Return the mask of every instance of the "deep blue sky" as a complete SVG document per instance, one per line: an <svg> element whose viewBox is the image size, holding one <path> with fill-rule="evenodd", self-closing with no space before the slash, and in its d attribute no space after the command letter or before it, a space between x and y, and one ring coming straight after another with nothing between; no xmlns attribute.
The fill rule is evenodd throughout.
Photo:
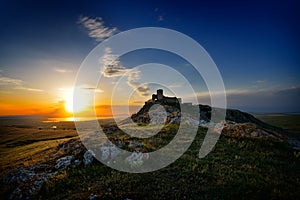
<svg viewBox="0 0 300 200"><path fill-rule="evenodd" d="M50 67L66 68L74 73L68 75L66 79L71 83L81 62L91 49L99 43L92 38L88 37L87 32L78 22L80 16L93 17L102 17L107 27L115 27L120 31L141 27L152 26L170 28L181 32L191 37L201 44L209 53L217 65L223 77L226 88L230 91L228 98L229 106L249 111L274 112L300 112L299 100L300 82L299 52L300 48L299 31L300 7L298 1L179 1L109 1L2 1L0 8L0 68L2 76L21 80L29 84L35 85L40 79L37 74L45 73ZM44 89L52 88L48 83L40 86ZM63 83L57 83L56 87Z"/></svg>

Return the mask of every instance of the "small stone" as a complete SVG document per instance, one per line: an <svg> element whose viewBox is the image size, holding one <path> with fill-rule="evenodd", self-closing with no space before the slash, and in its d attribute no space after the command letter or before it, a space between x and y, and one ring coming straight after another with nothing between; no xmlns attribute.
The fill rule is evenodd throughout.
<svg viewBox="0 0 300 200"><path fill-rule="evenodd" d="M74 165L77 166L79 166L81 163L82 162L78 159L74 161Z"/></svg>
<svg viewBox="0 0 300 200"><path fill-rule="evenodd" d="M137 168L141 166L142 164L143 166L143 159L142 161L143 155L141 152L133 152L131 155L126 158L127 163L133 168Z"/></svg>
<svg viewBox="0 0 300 200"><path fill-rule="evenodd" d="M98 198L99 197L95 194L91 194L89 198L91 200L97 200Z"/></svg>
<svg viewBox="0 0 300 200"><path fill-rule="evenodd" d="M111 160L112 159L113 159L119 154L120 150L114 145L110 147Z"/></svg>
<svg viewBox="0 0 300 200"><path fill-rule="evenodd" d="M251 132L250 136L251 134L251 137L258 137L259 135L257 131L252 131L254 132Z"/></svg>
<svg viewBox="0 0 300 200"><path fill-rule="evenodd" d="M100 148L100 149L102 153L101 156L101 160L107 160L109 158L110 152L109 147L105 145Z"/></svg>
<svg viewBox="0 0 300 200"><path fill-rule="evenodd" d="M120 148L124 147L123 146L122 141L118 139L117 141L116 139L116 145Z"/></svg>
<svg viewBox="0 0 300 200"><path fill-rule="evenodd" d="M94 158L94 154L95 155L93 151L89 150L85 152L83 161L84 165L88 165L92 163Z"/></svg>

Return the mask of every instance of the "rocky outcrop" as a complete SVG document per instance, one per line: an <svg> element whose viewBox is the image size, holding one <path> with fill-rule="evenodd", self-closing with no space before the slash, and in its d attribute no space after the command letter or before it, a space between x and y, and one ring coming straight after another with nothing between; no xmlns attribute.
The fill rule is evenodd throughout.
<svg viewBox="0 0 300 200"><path fill-rule="evenodd" d="M156 105L158 103L152 102L154 103L149 102L143 106L137 113L132 115L131 118L134 122L140 123L153 124L163 124L161 119L167 118L163 121L167 124L170 123L180 123L181 119L180 106L185 106L185 104L175 105L160 104L164 109L165 111L152 114L155 118L151 120L151 107ZM255 124L260 128L273 130L279 132L284 132L284 130L273 126L263 122L252 115L248 113L233 109L226 109L226 115L225 120L229 122L242 123L251 123ZM212 112L225 112L219 108L212 109L209 105L193 105L189 104L188 106L191 111L195 110L195 111L199 110L200 113L196 115L199 116L199 119L194 119L194 117L189 117L184 121L192 121L191 119L198 121L203 121L207 123L211 121ZM166 112L166 117L164 113L164 112ZM152 111L157 111L156 109Z"/></svg>
<svg viewBox="0 0 300 200"><path fill-rule="evenodd" d="M66 141L59 144L58 144L56 148L57 148L58 152L63 151L64 154L71 154L75 156L76 156L82 153L85 149L81 142L79 138L75 138L77 139L71 139Z"/></svg>
<svg viewBox="0 0 300 200"><path fill-rule="evenodd" d="M52 169L44 170L40 170L45 168L47 166L43 164L39 164L37 165L28 167L22 166L16 169L14 173L11 173L7 175L3 178L3 183L6 184L10 184L15 186L15 187L9 197L9 199L30 199L38 193L43 185L44 181L48 180L51 177L57 173L51 170Z"/></svg>
<svg viewBox="0 0 300 200"><path fill-rule="evenodd" d="M47 180L59 172L59 170L63 170L67 169L71 167L75 167L80 166L81 163L84 162L84 164L89 164L93 162L93 155L91 155L89 151L86 151L79 138L77 139L71 139L58 144L56 149L57 151L56 153L49 155L50 162L44 163L26 167L23 165L13 170L3 177L2 183L8 184L14 187L8 199L32 199L40 190L46 180Z"/></svg>
<svg viewBox="0 0 300 200"><path fill-rule="evenodd" d="M267 138L270 137L282 139L287 139L287 137L281 134L277 133L273 131L267 131L260 128L260 127L253 123L241 123L227 122L224 126L222 130L222 134L226 136L237 137L250 137L259 138L263 137Z"/></svg>
<svg viewBox="0 0 300 200"><path fill-rule="evenodd" d="M146 125L176 124L185 123L194 126L198 126L207 128L220 129L218 132L226 136L235 137L269 138L270 137L275 138L286 141L290 144L292 148L296 149L300 149L300 144L299 139L292 137L282 129L268 124L263 122L256 118L252 115L238 110L230 109L226 109L226 114L225 121L219 122L214 122L210 119L213 111L216 116L219 113L224 113L224 110L217 108L213 109L207 105L197 105L187 104L173 105L159 104L160 109L153 109L157 103L149 101L136 113L131 116L132 121L138 123L142 123ZM198 114L189 115L189 112L182 115L180 110L180 106L184 106L188 107L188 110L192 112L199 111ZM123 124L129 123L131 120L124 120ZM199 119L192 116L198 116L201 118Z"/></svg>

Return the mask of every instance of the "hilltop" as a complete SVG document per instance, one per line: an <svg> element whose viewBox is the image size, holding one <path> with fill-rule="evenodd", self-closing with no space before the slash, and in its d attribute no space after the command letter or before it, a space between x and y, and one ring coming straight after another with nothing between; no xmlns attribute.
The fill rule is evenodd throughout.
<svg viewBox="0 0 300 200"><path fill-rule="evenodd" d="M151 99L145 102L145 104L137 113L132 115L131 118L135 123L142 123L145 125L152 124L176 124L185 123L192 124L196 126L205 127L217 126L217 123L222 123L223 130L221 134L242 137L240 136L257 137L273 137L288 141L293 148L300 149L299 138L295 135L288 132L283 129L266 123L258 119L251 114L234 109L229 109L213 108L208 105L193 105L190 103L182 103L180 98L174 97L167 97L163 95L163 91L159 89L156 94L153 94ZM226 113L224 121L220 122L214 122L211 120L212 112L218 113L222 112ZM184 108L187 113L184 119L181 118L181 109ZM123 124L129 123L130 120L124 120Z"/></svg>
<svg viewBox="0 0 300 200"><path fill-rule="evenodd" d="M80 139L85 140L90 140L98 147L93 150L86 150L71 124L56 123L57 129L51 130L44 126L36 126L10 125L1 127L2 135L1 150L2 178L1 195L4 199L130 199L241 199L255 199L259 198L274 199L298 199L300 195L298 188L300 187L300 160L299 143L297 138L292 138L285 130L268 124L256 118L251 114L227 108L225 121L215 122L211 120L212 111L219 112L221 109L214 109L207 105L182 104L181 100L177 98L162 98L158 95L153 95L138 112L130 117L139 130L163 127L156 135L145 139L136 138L124 133L123 128L131 129L130 119L125 120L118 125L106 120L99 121L106 135L114 145L97 143L98 131L93 132ZM198 132L190 147L180 158L170 165L160 170L148 173L136 174L126 173L114 170L95 159L94 155L99 152L104 162L113 164L119 152L118 148L132 152L125 162L129 166L138 170L139 166L147 163L147 153L157 150L170 142L176 134L181 123L191 126L198 126ZM208 127L223 127L222 133L215 147L205 158L199 159L198 154ZM182 105L188 110L188 114L183 117L181 111Z"/></svg>

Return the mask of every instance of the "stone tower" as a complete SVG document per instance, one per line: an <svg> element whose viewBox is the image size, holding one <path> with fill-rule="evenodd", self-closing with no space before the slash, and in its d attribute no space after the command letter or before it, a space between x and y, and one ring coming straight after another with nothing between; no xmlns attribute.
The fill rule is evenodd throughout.
<svg viewBox="0 0 300 200"><path fill-rule="evenodd" d="M162 89L158 89L157 92L157 99L158 101L162 101L164 97L163 94L163 90Z"/></svg>

